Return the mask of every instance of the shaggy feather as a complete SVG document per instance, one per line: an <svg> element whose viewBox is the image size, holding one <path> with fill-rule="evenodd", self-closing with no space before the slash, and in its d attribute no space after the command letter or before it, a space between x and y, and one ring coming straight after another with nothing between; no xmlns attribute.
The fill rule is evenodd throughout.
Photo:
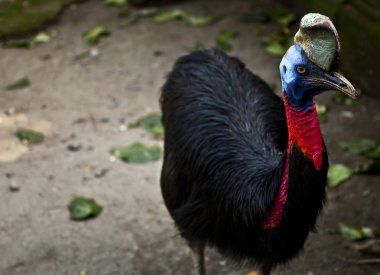
<svg viewBox="0 0 380 275"><path fill-rule="evenodd" d="M216 247L222 252L239 260L250 259L261 264L266 263L275 265L286 261L297 254L302 248L309 231L314 228L316 218L324 200L327 169L327 153L323 153L323 162L321 170L316 170L312 161L305 157L301 150L295 144L289 153L288 194L281 223L272 230L263 230L261 224L273 207L280 183L287 153L288 134L284 103L261 79L247 70L242 62L235 58L230 58L220 51L211 50L195 52L178 59L165 84L162 89L161 102L165 132L164 160L161 177L161 185L164 201L179 230L184 238L190 241L200 241Z"/></svg>

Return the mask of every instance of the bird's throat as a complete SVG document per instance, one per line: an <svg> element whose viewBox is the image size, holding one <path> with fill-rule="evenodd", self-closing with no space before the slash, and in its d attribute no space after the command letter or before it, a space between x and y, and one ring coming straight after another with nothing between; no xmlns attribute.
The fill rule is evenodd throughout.
<svg viewBox="0 0 380 275"><path fill-rule="evenodd" d="M285 92L284 101L286 112L288 131L288 141L287 154L289 155L293 147L296 146L301 149L305 157L311 160L314 164L314 166L317 171L321 170L323 162L323 154L324 148L322 136L315 103L309 110L303 111L291 106L287 98L286 94Z"/></svg>
<svg viewBox="0 0 380 275"><path fill-rule="evenodd" d="M288 131L288 143L286 160L283 168L280 186L275 199L274 205L268 216L261 224L261 228L264 230L270 230L275 228L280 224L283 214L287 198L287 193L289 169L289 156L293 147L296 146L301 149L305 157L312 161L316 170L320 170L322 168L324 147L318 117L316 110L316 106L314 104L308 111L302 111L290 105L285 93L284 101L286 112Z"/></svg>

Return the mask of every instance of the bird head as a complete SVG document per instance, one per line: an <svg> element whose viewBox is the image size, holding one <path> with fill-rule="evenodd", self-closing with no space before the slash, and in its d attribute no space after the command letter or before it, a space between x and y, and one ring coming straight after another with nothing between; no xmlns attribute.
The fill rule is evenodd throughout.
<svg viewBox="0 0 380 275"><path fill-rule="evenodd" d="M357 98L358 94L352 85L343 75L338 72L340 55L340 44L338 35L336 29L328 17L318 14L312 13L304 16L301 21L300 28L295 37L295 44L291 46L283 58L280 64L280 69L282 85L285 94L290 104L294 107L301 110L307 110L314 105L314 96L326 91L331 90L342 92L353 98Z"/></svg>

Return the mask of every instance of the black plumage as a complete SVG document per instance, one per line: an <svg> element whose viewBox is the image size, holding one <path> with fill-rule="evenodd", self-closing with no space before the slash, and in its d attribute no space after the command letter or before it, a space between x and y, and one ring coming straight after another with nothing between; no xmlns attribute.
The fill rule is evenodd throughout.
<svg viewBox="0 0 380 275"><path fill-rule="evenodd" d="M273 266L285 262L300 251L309 232L314 229L316 218L325 198L325 188L328 162L326 152L323 156L323 168L317 172L312 161L304 156L298 147L294 146L289 155L288 195L281 224L273 230L263 230L260 225L272 208L278 191L285 162L288 139L288 133L284 102L270 89L266 83L246 69L244 64L236 58L232 58L217 50L208 50L195 52L178 59L165 84L162 89L161 102L165 132L164 160L161 177L161 185L164 201L181 234L190 244L195 243L207 244L216 247L222 253L240 260L248 259L261 266Z"/></svg>

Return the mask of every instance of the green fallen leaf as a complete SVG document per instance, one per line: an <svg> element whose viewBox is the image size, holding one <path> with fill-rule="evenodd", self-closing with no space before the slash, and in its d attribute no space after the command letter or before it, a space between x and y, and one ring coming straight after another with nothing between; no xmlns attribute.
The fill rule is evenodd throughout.
<svg viewBox="0 0 380 275"><path fill-rule="evenodd" d="M355 173L360 174L369 174L373 175L376 174L380 174L380 159L374 159L369 162L361 165L355 169Z"/></svg>
<svg viewBox="0 0 380 275"><path fill-rule="evenodd" d="M162 11L157 14L153 17L153 20L157 23L164 23L173 20L179 19L183 19L185 16L185 12L181 10L177 9L173 9L175 10L167 11Z"/></svg>
<svg viewBox="0 0 380 275"><path fill-rule="evenodd" d="M27 87L31 85L31 84L30 80L26 77L25 77L18 80L13 83L12 83L7 86L6 87L7 90L13 90L22 89Z"/></svg>
<svg viewBox="0 0 380 275"><path fill-rule="evenodd" d="M44 135L41 133L37 132L33 130L23 128L19 128L16 132L17 137L22 141L24 141L28 143L29 144L36 144L41 143L44 139Z"/></svg>
<svg viewBox="0 0 380 275"><path fill-rule="evenodd" d="M281 32L276 32L262 37L261 41L264 45L277 44L283 44L286 37L283 32L279 31Z"/></svg>
<svg viewBox="0 0 380 275"><path fill-rule="evenodd" d="M126 0L103 0L103 2L105 5L112 6L122 6L127 4L129 2Z"/></svg>
<svg viewBox="0 0 380 275"><path fill-rule="evenodd" d="M200 50L204 50L205 48L204 44L198 41L194 43L187 47L185 48L190 52L198 51Z"/></svg>
<svg viewBox="0 0 380 275"><path fill-rule="evenodd" d="M93 45L98 43L101 38L102 37L110 35L110 32L106 27L102 26L98 26L88 31L83 34L83 38L84 38L88 45Z"/></svg>
<svg viewBox="0 0 380 275"><path fill-rule="evenodd" d="M376 114L375 114L373 118L374 120L380 122L380 112Z"/></svg>
<svg viewBox="0 0 380 275"><path fill-rule="evenodd" d="M161 155L161 151L160 147L156 146L149 146L139 143L135 143L131 145L124 147L116 147L112 149L111 150L112 153L123 161L133 163L146 163L155 161L159 160L159 159Z"/></svg>
<svg viewBox="0 0 380 275"><path fill-rule="evenodd" d="M30 43L31 39L29 38L24 38L20 39L16 39L6 40L4 43L4 47L9 48L30 48Z"/></svg>
<svg viewBox="0 0 380 275"><path fill-rule="evenodd" d="M236 18L239 21L245 23L267 23L271 21L275 21L279 23L281 25L286 27L288 26L295 21L296 17L292 14L288 14L286 10L280 7L272 7L259 12L253 12L255 13L247 12L243 13Z"/></svg>
<svg viewBox="0 0 380 275"><path fill-rule="evenodd" d="M364 156L374 159L380 159L380 145L379 143L376 147L369 151L364 154Z"/></svg>
<svg viewBox="0 0 380 275"><path fill-rule="evenodd" d="M50 42L51 38L48 34L44 33L40 33L36 35L31 41L31 47L35 47L34 46L42 43L46 43Z"/></svg>
<svg viewBox="0 0 380 275"><path fill-rule="evenodd" d="M318 118L321 123L323 123L327 122L328 118L327 117L327 109L326 105L321 104L317 104L316 106L316 110L318 115Z"/></svg>
<svg viewBox="0 0 380 275"><path fill-rule="evenodd" d="M338 226L340 232L343 237L348 240L353 241L361 240L365 238L365 235L362 230L352 227L342 223L339 223Z"/></svg>
<svg viewBox="0 0 380 275"><path fill-rule="evenodd" d="M274 20L284 16L287 14L287 10L281 7L271 7L262 11L261 14L268 16L271 20Z"/></svg>
<svg viewBox="0 0 380 275"><path fill-rule="evenodd" d="M161 121L161 114L159 113L152 113L140 118L135 122L129 125L129 127L140 127L157 138L162 138L164 133L164 128Z"/></svg>
<svg viewBox="0 0 380 275"><path fill-rule="evenodd" d="M265 52L272 56L279 57L283 56L286 52L293 42L292 39L289 39L289 35L285 32L281 30L282 31L279 31L263 37L261 41L265 48Z"/></svg>
<svg viewBox="0 0 380 275"><path fill-rule="evenodd" d="M128 7L127 9L124 9L120 14L122 18L123 16L123 20L121 24L122 27L126 27L136 23L140 18L145 17L151 17L156 16L160 11L156 8L139 9L137 13L133 13Z"/></svg>
<svg viewBox="0 0 380 275"><path fill-rule="evenodd" d="M293 23L296 21L297 17L295 15L291 14L288 14L280 16L276 18L275 17L276 22L280 24L280 25L284 27L288 27Z"/></svg>
<svg viewBox="0 0 380 275"><path fill-rule="evenodd" d="M329 166L328 177L328 185L331 189L339 185L350 178L353 174L354 172L348 166L341 164L333 164Z"/></svg>
<svg viewBox="0 0 380 275"><path fill-rule="evenodd" d="M203 26L208 25L214 22L215 22L216 19L217 18L208 16L208 17L195 16L187 14L185 14L183 18L183 20L187 23L192 26Z"/></svg>
<svg viewBox="0 0 380 275"><path fill-rule="evenodd" d="M287 49L285 47L278 43L273 43L268 45L264 48L266 53L268 53L268 54L276 57L280 57L282 56L286 53Z"/></svg>
<svg viewBox="0 0 380 275"><path fill-rule="evenodd" d="M376 148L377 144L377 142L371 139L367 138L356 138L358 139L353 139L339 142L339 147L345 151L357 155L364 155L369 152Z"/></svg>
<svg viewBox="0 0 380 275"><path fill-rule="evenodd" d="M123 19L121 23L121 27L127 27L131 25L136 23L139 19L139 16L130 12L127 14L123 15Z"/></svg>
<svg viewBox="0 0 380 275"><path fill-rule="evenodd" d="M147 17L151 17L157 15L160 11L159 9L155 8L147 8L145 9L141 9L138 11L138 15L140 16Z"/></svg>
<svg viewBox="0 0 380 275"><path fill-rule="evenodd" d="M20 39L16 39L10 40L5 41L4 46L10 48L10 47L25 48L32 48L39 44L45 43L49 42L51 38L50 37L48 34L44 33L40 33L35 36L31 38Z"/></svg>
<svg viewBox="0 0 380 275"><path fill-rule="evenodd" d="M260 13L242 13L236 17L236 20L243 23L267 23L271 21L271 18L268 16L264 14Z"/></svg>
<svg viewBox="0 0 380 275"><path fill-rule="evenodd" d="M76 220L84 220L89 218L98 216L102 211L103 207L97 203L94 199L82 197L80 196L74 196L71 200L68 206L68 208L70 215L71 219Z"/></svg>
<svg viewBox="0 0 380 275"><path fill-rule="evenodd" d="M228 29L224 29L222 30L221 30L216 38L216 46L220 49L224 51L228 51L232 49L232 45L229 42L238 36L237 32Z"/></svg>
<svg viewBox="0 0 380 275"><path fill-rule="evenodd" d="M355 104L355 101L353 99L346 95L342 93L337 93L332 96L332 101L337 104L350 106Z"/></svg>
<svg viewBox="0 0 380 275"><path fill-rule="evenodd" d="M195 26L204 26L212 23L216 21L217 18L215 17L206 16L206 17L191 15L184 11L179 9L173 9L175 10L167 11L163 11L159 12L154 15L153 20L157 23L163 23L174 20L182 20L190 25Z"/></svg>

